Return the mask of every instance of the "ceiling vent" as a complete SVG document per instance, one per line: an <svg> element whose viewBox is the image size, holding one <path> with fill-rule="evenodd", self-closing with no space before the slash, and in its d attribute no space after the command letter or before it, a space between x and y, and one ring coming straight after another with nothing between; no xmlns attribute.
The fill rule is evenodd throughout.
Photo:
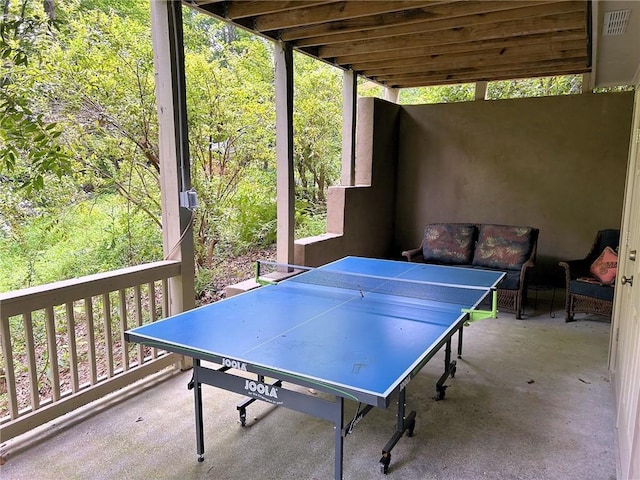
<svg viewBox="0 0 640 480"><path fill-rule="evenodd" d="M631 12L629 8L628 10L621 10L605 12L604 16L603 35L620 35L625 33L628 25Z"/></svg>

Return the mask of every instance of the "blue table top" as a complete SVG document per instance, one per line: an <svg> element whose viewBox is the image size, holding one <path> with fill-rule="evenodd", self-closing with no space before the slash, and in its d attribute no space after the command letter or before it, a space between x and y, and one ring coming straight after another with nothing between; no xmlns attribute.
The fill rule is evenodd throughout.
<svg viewBox="0 0 640 480"><path fill-rule="evenodd" d="M300 282L306 276L325 272L375 276L383 283L392 278L403 280L495 287L504 275L500 272L354 257L347 257L288 280L266 286L128 331L127 339L205 360L231 359L247 364L251 370L281 379L300 379L305 385L315 385L320 389L369 403L385 401L415 369L422 366L441 346L444 338L458 328L466 318L462 308L475 308L490 290L475 290L475 301L469 304L446 303L378 292L378 286L367 292L359 288L345 289Z"/></svg>

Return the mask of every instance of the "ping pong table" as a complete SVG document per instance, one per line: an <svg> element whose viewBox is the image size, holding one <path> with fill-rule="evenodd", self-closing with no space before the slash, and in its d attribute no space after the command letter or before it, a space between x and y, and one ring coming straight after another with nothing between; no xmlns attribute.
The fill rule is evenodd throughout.
<svg viewBox="0 0 640 480"><path fill-rule="evenodd" d="M242 426L246 420L246 409L255 399L305 413L334 423L335 479L341 479L343 468L343 440L374 407L387 408L395 398L398 408L395 431L383 449L378 468L387 474L393 448L404 434L414 435L416 411L405 412L405 389L429 360L445 347L445 370L436 385L437 400L444 398L447 378L456 374L456 361L451 359L452 336L458 331L458 357L462 352L462 331L466 322L477 317L496 316L496 287L505 273L478 269L442 266L358 257L345 258L268 285L152 323L126 331L126 340L189 356L194 360L193 377L188 387L194 390L197 460L204 460L204 430L202 399L202 383L241 394L246 398L237 406ZM345 399L357 402L355 414L345 423ZM491 310L480 310L492 296ZM328 395L315 395L314 390Z"/></svg>

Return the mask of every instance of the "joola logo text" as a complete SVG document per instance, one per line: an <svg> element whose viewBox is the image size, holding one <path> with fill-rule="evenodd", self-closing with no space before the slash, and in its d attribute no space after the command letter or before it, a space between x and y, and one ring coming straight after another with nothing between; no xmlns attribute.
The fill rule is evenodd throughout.
<svg viewBox="0 0 640 480"><path fill-rule="evenodd" d="M278 392L277 388L250 380L246 380L244 389L249 392L273 398L274 399L278 399Z"/></svg>
<svg viewBox="0 0 640 480"><path fill-rule="evenodd" d="M246 363L240 362L235 360L231 360L226 358L223 358L222 363L223 366L232 368L244 371L247 371L247 367Z"/></svg>

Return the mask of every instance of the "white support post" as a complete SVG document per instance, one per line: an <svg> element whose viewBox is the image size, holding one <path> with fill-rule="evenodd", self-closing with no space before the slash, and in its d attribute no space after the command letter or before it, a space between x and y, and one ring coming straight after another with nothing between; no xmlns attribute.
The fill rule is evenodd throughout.
<svg viewBox="0 0 640 480"><path fill-rule="evenodd" d="M399 100L399 94L400 90L397 88L385 87L384 90L384 99L390 102L396 103L397 104Z"/></svg>
<svg viewBox="0 0 640 480"><path fill-rule="evenodd" d="M343 114L342 137L342 160L341 185L346 186L351 186L355 185L355 148L356 132L357 110L357 75L351 70L345 70L343 74Z"/></svg>
<svg viewBox="0 0 640 480"><path fill-rule="evenodd" d="M194 281L194 254L191 211L180 207L180 192L188 190L191 186L187 122L183 40L181 3L168 0L151 0L152 36L156 82L156 93L159 128L160 181L162 201L162 223L164 256L168 259L181 261L181 276L169 280L169 315L173 315L195 307Z"/></svg>
<svg viewBox="0 0 640 480"><path fill-rule="evenodd" d="M486 100L488 82L484 81L479 81L475 83L475 100Z"/></svg>
<svg viewBox="0 0 640 480"><path fill-rule="evenodd" d="M295 207L293 144L293 99L294 95L293 64L293 52L291 44L284 42L277 42L275 46L274 56L275 66L276 139L277 179L277 247L276 258L279 263L293 264L294 256Z"/></svg>
<svg viewBox="0 0 640 480"><path fill-rule="evenodd" d="M587 72L582 74L582 86L581 93L583 94L588 93L592 93L593 89L592 80L592 74L589 72Z"/></svg>

